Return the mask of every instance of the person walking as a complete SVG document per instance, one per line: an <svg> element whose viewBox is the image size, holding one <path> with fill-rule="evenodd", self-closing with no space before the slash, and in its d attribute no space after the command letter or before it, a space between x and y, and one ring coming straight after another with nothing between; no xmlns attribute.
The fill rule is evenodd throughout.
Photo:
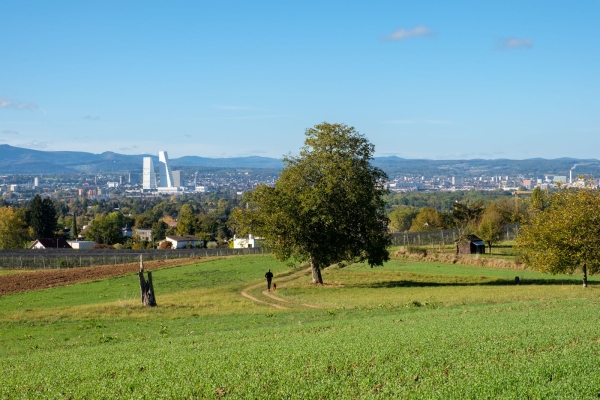
<svg viewBox="0 0 600 400"><path fill-rule="evenodd" d="M267 273L266 272L265 277L267 280L268 291L270 291L271 287L272 280L273 276L273 274L269 269Z"/></svg>

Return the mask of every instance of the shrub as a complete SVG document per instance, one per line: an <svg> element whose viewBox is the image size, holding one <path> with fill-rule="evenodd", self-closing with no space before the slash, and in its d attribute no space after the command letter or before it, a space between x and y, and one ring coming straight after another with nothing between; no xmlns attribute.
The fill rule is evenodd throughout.
<svg viewBox="0 0 600 400"><path fill-rule="evenodd" d="M111 245L103 244L102 244L97 243L92 246L91 245L91 249L115 249L115 247Z"/></svg>
<svg viewBox="0 0 600 400"><path fill-rule="evenodd" d="M211 242L208 242L206 247L209 249L216 249L218 247L218 243L214 241L209 241Z"/></svg>
<svg viewBox="0 0 600 400"><path fill-rule="evenodd" d="M166 241L166 240L162 242L161 242L158 248L161 249L171 249L172 247L172 243L170 241Z"/></svg>
<svg viewBox="0 0 600 400"><path fill-rule="evenodd" d="M406 251L410 254L415 254L422 255L423 257L427 256L427 250L419 247L417 246L407 246Z"/></svg>

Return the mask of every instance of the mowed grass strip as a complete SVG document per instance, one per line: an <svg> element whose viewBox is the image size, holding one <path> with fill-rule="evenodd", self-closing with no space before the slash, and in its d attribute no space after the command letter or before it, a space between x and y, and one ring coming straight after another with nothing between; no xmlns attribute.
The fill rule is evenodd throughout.
<svg viewBox="0 0 600 400"><path fill-rule="evenodd" d="M528 270L517 270L495 269L461 265L410 261L401 259L388 262L384 267L372 268L365 264L358 264L342 268L334 267L326 269L323 273L325 285L321 287L312 286L309 274L305 275L293 282L278 288L278 295L300 303L306 302L329 308L401 307L414 302L431 305L444 306L485 303L500 303L520 301L529 301L548 298L579 298L594 299L600 297L600 277L591 277L589 290L581 290L581 277L577 275L548 275ZM515 277L519 277L519 284L515 284Z"/></svg>
<svg viewBox="0 0 600 400"><path fill-rule="evenodd" d="M376 270L357 266L325 270L326 287L312 287L304 274L279 286L276 295L292 300L335 305L324 309L295 308L282 311L246 300L238 294L243 288L262 281L267 267L275 271L276 279L289 269L267 256L245 256L162 270L154 272L158 307L153 309L140 307L136 274L116 279L134 280L127 299L120 300L124 287L102 281L76 285L87 289L73 292L60 288L0 297L0 398L290 398L591 398L600 394L600 331L596 315L598 311L597 289L581 289L578 278L540 282L516 286L502 281L515 273L454 265L439 274L437 264L392 262ZM523 289L538 290L545 295L529 299L523 292L494 300L497 293L484 295L496 287L509 293ZM446 288L464 290L463 302L457 302L458 293L435 293ZM445 301L427 302L428 297L444 297ZM559 289L567 286L570 296L563 296Z"/></svg>

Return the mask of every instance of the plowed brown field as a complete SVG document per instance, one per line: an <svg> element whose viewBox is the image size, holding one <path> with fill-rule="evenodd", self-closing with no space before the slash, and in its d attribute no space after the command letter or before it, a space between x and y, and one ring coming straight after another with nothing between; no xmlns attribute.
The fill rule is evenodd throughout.
<svg viewBox="0 0 600 400"><path fill-rule="evenodd" d="M129 264L109 265L90 267L60 269L38 270L19 273L0 275L0 296L8 294L68 285L79 282L91 281L110 277L139 272L139 263L127 263ZM163 261L160 260L144 262L144 270L151 270L171 266L181 265L208 260L205 258L201 259L196 258L192 259L178 259Z"/></svg>

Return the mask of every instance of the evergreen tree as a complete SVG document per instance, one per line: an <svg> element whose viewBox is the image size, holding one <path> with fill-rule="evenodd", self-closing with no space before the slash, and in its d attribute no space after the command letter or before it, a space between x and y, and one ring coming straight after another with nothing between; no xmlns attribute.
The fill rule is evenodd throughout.
<svg viewBox="0 0 600 400"><path fill-rule="evenodd" d="M42 199L40 195L36 195L31 202L29 209L29 224L33 231L33 236L36 238L46 238L53 237L57 227L57 216L53 201L51 199L47 198Z"/></svg>

